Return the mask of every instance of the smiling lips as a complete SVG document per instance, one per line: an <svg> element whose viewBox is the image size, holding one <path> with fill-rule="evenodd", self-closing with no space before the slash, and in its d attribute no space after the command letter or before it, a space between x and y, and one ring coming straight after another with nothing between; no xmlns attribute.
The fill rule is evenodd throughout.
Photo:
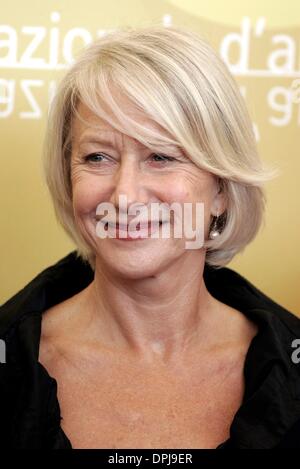
<svg viewBox="0 0 300 469"><path fill-rule="evenodd" d="M151 233L151 228L155 230L158 226L162 225L162 221L151 221L146 223L140 222L137 224L134 230L132 228L129 232L129 225L121 225L118 223L114 224L106 223L105 226L105 230L109 232L109 229L115 230L115 238L122 240L135 240L147 238ZM134 237L129 234L134 234ZM139 235L136 234L139 233Z"/></svg>

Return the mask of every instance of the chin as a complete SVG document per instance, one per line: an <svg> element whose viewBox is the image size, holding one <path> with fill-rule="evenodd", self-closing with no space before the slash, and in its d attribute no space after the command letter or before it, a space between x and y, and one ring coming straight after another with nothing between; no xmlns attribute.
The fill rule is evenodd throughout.
<svg viewBox="0 0 300 469"><path fill-rule="evenodd" d="M161 271L174 259L170 259L170 250L165 247L161 249L148 246L148 248L129 250L124 250L118 249L114 246L104 245L107 243L102 243L98 248L96 255L96 264L99 263L99 266L105 267L116 275L130 279L140 279L157 275Z"/></svg>

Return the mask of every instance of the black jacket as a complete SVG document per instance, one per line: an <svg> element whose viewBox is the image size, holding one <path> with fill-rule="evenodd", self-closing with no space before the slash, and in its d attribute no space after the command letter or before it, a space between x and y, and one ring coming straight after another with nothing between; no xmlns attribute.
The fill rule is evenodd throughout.
<svg viewBox="0 0 300 469"><path fill-rule="evenodd" d="M300 339L300 319L271 300L240 275L228 268L215 269L205 265L204 278L207 288L215 298L241 311L258 325L258 332L252 341L247 354L244 367L245 383L245 391L243 401L232 422L229 439L219 445L217 449L238 448L300 448L300 362L300 356L292 345L294 339ZM57 394L57 383L38 361L42 314L44 310L74 295L87 286L93 280L93 270L79 258L74 251L54 265L46 269L0 308L0 338L5 341L6 351L6 363L0 363L0 448L71 448L70 442L60 426L61 417Z"/></svg>

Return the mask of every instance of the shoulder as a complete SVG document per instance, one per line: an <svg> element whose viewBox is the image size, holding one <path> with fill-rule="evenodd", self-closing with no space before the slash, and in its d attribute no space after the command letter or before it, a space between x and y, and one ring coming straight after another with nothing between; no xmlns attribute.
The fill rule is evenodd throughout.
<svg viewBox="0 0 300 469"><path fill-rule="evenodd" d="M300 318L295 314L273 300L250 281L237 272L227 267L217 268L205 265L204 278L207 287L211 294L220 301L238 310L243 312L248 316L267 319L271 322L275 320L278 330L285 331L288 336L300 337Z"/></svg>
<svg viewBox="0 0 300 469"><path fill-rule="evenodd" d="M74 295L90 283L93 274L92 270L78 259L75 251L56 263L42 271L22 289L0 307L0 337L2 346L3 358L0 368L0 393L3 397L4 390L8 399L18 392L18 384L28 376L37 374L38 360L42 326L42 318L47 310L50 310ZM51 325L49 320L49 329Z"/></svg>
<svg viewBox="0 0 300 469"><path fill-rule="evenodd" d="M294 395L300 399L300 318L273 300L243 276L231 269L223 267L218 269L206 267L204 277L207 288L213 296L223 303L243 313L247 318L258 326L258 332L251 344L247 364L250 375L254 380L258 374L258 370L263 368L267 371L275 363L280 364L280 372L285 373L291 381Z"/></svg>
<svg viewBox="0 0 300 469"><path fill-rule="evenodd" d="M34 312L41 313L55 305L62 302L87 286L92 281L94 273L88 264L83 262L78 256L75 250L56 263L43 270L26 285L0 307L0 337L4 336L30 313Z"/></svg>
<svg viewBox="0 0 300 469"><path fill-rule="evenodd" d="M46 370L39 362L39 352L43 314L57 304L64 302L67 298L71 297L90 283L93 273L89 267L83 264L74 252L42 271L21 290L0 307L0 338L5 347L5 362L0 364L0 413L1 417L0 440L10 447L14 445L18 447L31 447L31 444L40 445L45 432L47 432L45 415L47 415L47 425L54 425L59 432L59 411L56 396L56 382L48 374ZM49 429L49 440L54 436L53 429Z"/></svg>
<svg viewBox="0 0 300 469"><path fill-rule="evenodd" d="M45 310L42 315L41 320L41 330L39 352L39 361L48 369L52 369L56 362L66 354L66 351L72 343L77 342L77 338L80 338L81 327L80 326L82 314L82 305L86 289L84 289L71 297Z"/></svg>
<svg viewBox="0 0 300 469"><path fill-rule="evenodd" d="M219 300L244 313L246 317L257 324L258 332L253 338L246 356L244 371L245 381L245 390L243 403L234 422L232 431L235 435L235 443L238 447L251 448L299 448L300 434L300 318L277 303L240 274L228 268L220 269L210 269L206 271L206 282L208 290ZM252 422L256 422L256 427L254 431Z"/></svg>

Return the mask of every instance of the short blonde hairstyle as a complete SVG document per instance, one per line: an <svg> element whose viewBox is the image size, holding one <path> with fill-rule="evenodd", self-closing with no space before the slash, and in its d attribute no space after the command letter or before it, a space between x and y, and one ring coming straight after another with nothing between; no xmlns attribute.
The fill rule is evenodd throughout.
<svg viewBox="0 0 300 469"><path fill-rule="evenodd" d="M60 223L76 244L78 255L95 269L95 254L80 233L74 220L72 204L72 189L70 173L70 161L72 146L72 121L78 114L78 103L83 103L93 112L116 128L151 148L157 143L171 143L180 147L196 165L216 176L226 197L227 207L224 213L217 219L222 232L215 240L206 240L206 263L218 267L224 266L255 237L262 223L265 203L264 182L276 175L276 170L265 168L259 157L251 120L238 87L225 65L211 46L197 34L181 27L153 25L141 28L121 28L110 33L86 47L59 84L49 112L44 155L44 173L53 201L56 215ZM166 130L168 137L162 142L161 137L125 115L114 98L110 84L117 88L140 110ZM105 112L103 104L116 116L113 121Z"/></svg>

